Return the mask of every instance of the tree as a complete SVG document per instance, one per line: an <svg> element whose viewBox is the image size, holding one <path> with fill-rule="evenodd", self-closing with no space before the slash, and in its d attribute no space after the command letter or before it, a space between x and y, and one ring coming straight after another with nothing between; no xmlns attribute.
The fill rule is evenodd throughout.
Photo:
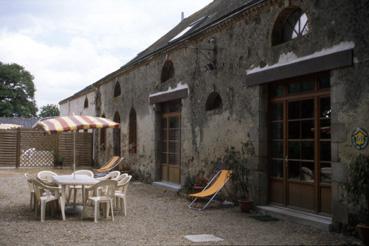
<svg viewBox="0 0 369 246"><path fill-rule="evenodd" d="M34 77L23 67L15 63L11 64L4 64L0 62L0 117L29 117L36 116L37 109L34 97L35 89L33 81Z"/></svg>
<svg viewBox="0 0 369 246"><path fill-rule="evenodd" d="M57 105L49 104L45 106L42 106L39 115L39 117L43 118L48 117L59 116L60 114L60 113L59 109Z"/></svg>

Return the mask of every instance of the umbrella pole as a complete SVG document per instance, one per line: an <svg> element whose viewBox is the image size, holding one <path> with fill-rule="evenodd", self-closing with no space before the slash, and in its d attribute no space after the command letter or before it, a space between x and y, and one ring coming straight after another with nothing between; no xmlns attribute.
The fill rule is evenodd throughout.
<svg viewBox="0 0 369 246"><path fill-rule="evenodd" d="M73 173L75 172L76 166L76 131L73 131Z"/></svg>

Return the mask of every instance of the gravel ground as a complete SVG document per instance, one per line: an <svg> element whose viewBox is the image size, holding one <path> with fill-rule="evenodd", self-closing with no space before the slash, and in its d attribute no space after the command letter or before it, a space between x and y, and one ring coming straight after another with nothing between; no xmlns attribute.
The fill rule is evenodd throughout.
<svg viewBox="0 0 369 246"><path fill-rule="evenodd" d="M46 221L42 223L29 208L29 195L26 182L23 176L24 172L34 172L38 170L24 169L19 170L0 170L0 245L187 245L191 244L198 245L187 240L184 236L190 234L213 234L224 239L224 241L210 244L227 245L294 245L298 244L313 245L333 245L358 243L357 241L339 234L323 232L313 228L284 221L278 221L262 222L249 217L249 215L241 213L238 208L215 208L202 211L187 209L188 200L172 192L162 190L146 184L132 182L128 190L128 204L126 217L116 213L115 221L101 219L96 225L92 218L81 221L78 216L67 215L67 220L63 221L59 218L46 217Z"/></svg>

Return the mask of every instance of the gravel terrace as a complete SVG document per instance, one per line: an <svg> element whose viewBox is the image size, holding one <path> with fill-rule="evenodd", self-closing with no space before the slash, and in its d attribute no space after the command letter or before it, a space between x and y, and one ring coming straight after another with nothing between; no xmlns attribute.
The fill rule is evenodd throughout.
<svg viewBox="0 0 369 246"><path fill-rule="evenodd" d="M187 240L184 236L190 234L213 234L224 239L224 241L210 244L229 245L268 245L272 244L287 245L305 244L312 245L333 245L358 243L357 241L339 234L322 232L316 229L284 221L276 221L264 222L256 220L240 212L238 208L218 208L210 209L201 212L187 208L188 201L175 193L159 189L150 185L132 182L128 190L128 204L126 217L116 213L115 221L101 219L96 225L91 217L82 221L76 216L67 215L67 220L63 221L59 218L46 217L45 223L41 223L39 219L35 217L34 212L29 210L29 195L27 186L23 173L28 172L35 173L34 169L13 170L0 170L0 245L187 245L191 244L198 245ZM64 169L55 172L66 172Z"/></svg>

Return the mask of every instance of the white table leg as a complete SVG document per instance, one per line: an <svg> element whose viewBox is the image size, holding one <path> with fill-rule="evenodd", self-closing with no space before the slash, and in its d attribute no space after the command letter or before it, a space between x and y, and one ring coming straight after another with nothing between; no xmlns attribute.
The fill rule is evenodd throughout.
<svg viewBox="0 0 369 246"><path fill-rule="evenodd" d="M62 215L63 220L65 220L66 219L65 214L65 209L66 193L65 195L66 191L66 185L62 185L61 188L61 194L60 203Z"/></svg>

